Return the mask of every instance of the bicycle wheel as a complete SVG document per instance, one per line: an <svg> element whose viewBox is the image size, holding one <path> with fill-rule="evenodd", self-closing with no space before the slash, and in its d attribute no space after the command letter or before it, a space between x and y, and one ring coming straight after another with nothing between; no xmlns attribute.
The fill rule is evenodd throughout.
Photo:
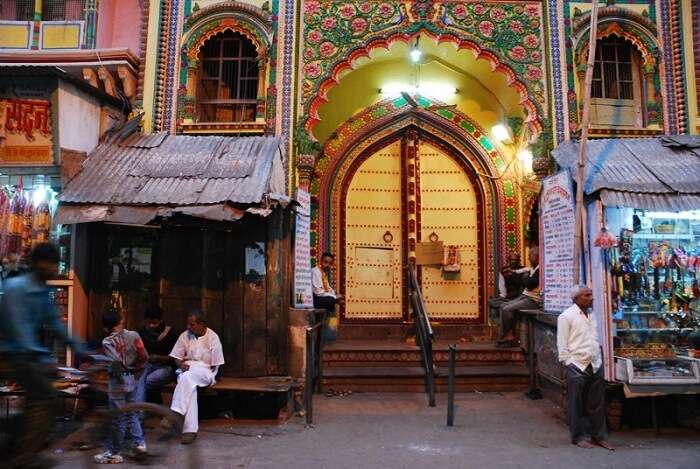
<svg viewBox="0 0 700 469"><path fill-rule="evenodd" d="M125 451L121 454L127 459L132 459L136 462L146 465L168 465L166 457L173 457L180 442L180 435L184 418L179 414L162 405L150 403L129 403L119 408L99 412L95 433L91 432L94 445L99 448L110 435L112 430L112 422L124 415L134 413L139 414L148 450L145 454L139 454L135 452ZM178 467L195 468L199 467L199 460L196 445L192 445L187 448L186 457L178 460ZM84 457L85 468L96 467L93 452L85 452ZM169 425L161 425L163 421ZM125 449L129 445L125 441Z"/></svg>

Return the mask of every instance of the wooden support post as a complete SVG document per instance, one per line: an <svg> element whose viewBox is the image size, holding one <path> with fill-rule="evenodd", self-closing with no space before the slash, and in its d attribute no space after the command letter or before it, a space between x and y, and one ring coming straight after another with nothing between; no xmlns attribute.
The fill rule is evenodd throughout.
<svg viewBox="0 0 700 469"><path fill-rule="evenodd" d="M593 0L590 20L589 49L584 85L584 95L581 125L581 137L579 147L579 155L577 179L575 234L574 271L574 283L579 285L581 268L580 261L583 252L586 266L590 263L588 252L586 230L586 223L583 199L585 168L585 149L589 131L590 119L591 86L595 62L597 36L598 0Z"/></svg>

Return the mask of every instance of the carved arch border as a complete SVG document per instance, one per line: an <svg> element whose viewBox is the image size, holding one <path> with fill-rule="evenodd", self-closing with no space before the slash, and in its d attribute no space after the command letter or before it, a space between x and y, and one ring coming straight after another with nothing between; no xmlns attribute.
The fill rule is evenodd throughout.
<svg viewBox="0 0 700 469"><path fill-rule="evenodd" d="M473 54L475 59L484 59L490 62L492 71L505 75L508 85L520 95L520 104L525 108L526 121L535 136L543 130L542 120L546 118L539 102L532 96L529 88L518 76L509 65L501 61L498 55L488 50L483 48L473 41L458 37L456 34L448 32L438 34L426 29L420 29L411 33L398 32L385 37L374 37L350 51L342 58L336 61L330 68L325 78L321 78L313 93L307 102L308 116L304 128L313 136L313 129L320 120L319 111L322 105L329 102L328 93L339 84L343 74L355 69L356 62L360 59L370 59L373 51L377 49L383 49L388 50L394 43L399 42L409 44L423 33L436 40L438 44L449 43L454 44L458 50L470 50ZM310 73L306 68L304 73Z"/></svg>
<svg viewBox="0 0 700 469"><path fill-rule="evenodd" d="M659 54L656 40L651 31L646 32L640 25L613 17L601 23L597 35L597 40L612 36L616 36L629 41L637 48L642 57L643 67L643 71L645 75L652 74L657 70ZM577 63L579 67L585 66L588 58L588 38L590 30L588 26L580 35L576 37L576 51Z"/></svg>

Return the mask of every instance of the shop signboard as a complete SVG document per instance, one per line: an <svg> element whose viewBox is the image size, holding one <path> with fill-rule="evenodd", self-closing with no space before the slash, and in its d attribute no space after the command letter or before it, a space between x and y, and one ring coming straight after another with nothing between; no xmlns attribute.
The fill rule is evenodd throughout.
<svg viewBox="0 0 700 469"><path fill-rule="evenodd" d="M570 294L574 279L573 271L574 249L575 210L573 186L569 172L566 170L543 180L540 207L542 259L543 271L543 287L542 292L545 312L561 312L571 304Z"/></svg>
<svg viewBox="0 0 700 469"><path fill-rule="evenodd" d="M41 99L15 98L0 98L0 166L43 165L53 165L53 150L50 109L50 101Z"/></svg>
<svg viewBox="0 0 700 469"><path fill-rule="evenodd" d="M311 199L309 192L302 189L298 189L297 194L297 201L300 205L297 209L296 220L295 245L294 299L295 307L300 308L313 308L313 293L311 279L311 264L310 231Z"/></svg>

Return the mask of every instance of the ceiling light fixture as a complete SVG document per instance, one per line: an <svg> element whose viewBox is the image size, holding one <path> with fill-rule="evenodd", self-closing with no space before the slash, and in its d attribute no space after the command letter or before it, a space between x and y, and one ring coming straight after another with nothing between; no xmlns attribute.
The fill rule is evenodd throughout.
<svg viewBox="0 0 700 469"><path fill-rule="evenodd" d="M510 132L506 126L502 124L497 124L492 127L491 132L492 136L495 141L504 143L510 141L511 137Z"/></svg>

